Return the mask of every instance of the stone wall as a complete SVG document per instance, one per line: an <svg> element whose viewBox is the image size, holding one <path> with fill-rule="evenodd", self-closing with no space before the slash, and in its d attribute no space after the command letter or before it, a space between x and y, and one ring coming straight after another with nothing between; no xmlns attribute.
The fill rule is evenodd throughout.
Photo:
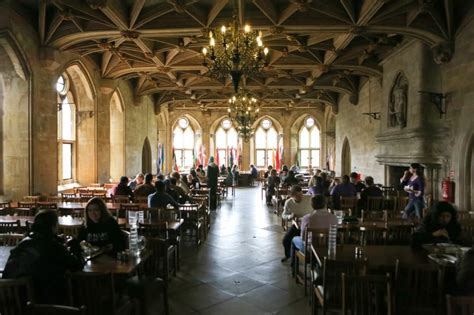
<svg viewBox="0 0 474 315"><path fill-rule="evenodd" d="M153 101L149 97L135 98L130 82L120 80L112 81L101 78L100 69L90 59L44 47L40 47L36 31L24 19L13 11L1 11L0 16L0 54L3 60L10 60L9 53L13 56L12 62L2 62L0 109L1 118L0 135L2 139L0 171L0 198L19 200L25 195L36 194L56 194L58 189L57 94L55 90L55 84L59 75L66 71L74 82L72 90L77 108L76 116L77 150L75 168L77 184L84 185L95 182L108 182L110 177L110 101L114 91L119 88L124 102L124 118L126 122L123 130L126 147L124 158L124 175L133 175L142 170L142 148L146 136L150 144L152 172L156 172L156 161L157 127Z"/></svg>
<svg viewBox="0 0 474 315"><path fill-rule="evenodd" d="M346 138L350 147L351 159L351 171L360 173L364 176L373 176L376 183L384 183L384 171L383 166L376 162L375 156L378 152L378 145L375 139L380 127L380 120L375 120L366 115L362 115L362 113L371 112L380 112L382 100L381 97L382 88L379 80L372 79L363 84L359 93L359 103L355 105L350 104L348 96L344 96L339 103L339 111L336 117L336 174L339 176L346 174L342 174L342 163L343 145Z"/></svg>

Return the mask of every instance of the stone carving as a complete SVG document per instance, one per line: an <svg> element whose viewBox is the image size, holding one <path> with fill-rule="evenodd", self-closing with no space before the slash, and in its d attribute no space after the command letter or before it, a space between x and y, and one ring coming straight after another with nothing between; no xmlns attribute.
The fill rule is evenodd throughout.
<svg viewBox="0 0 474 315"><path fill-rule="evenodd" d="M407 108L407 100L408 86L408 82L405 76L400 72L395 79L391 90L390 95L388 110L389 111L388 116L389 117L388 122L389 127L396 127L403 128L406 126Z"/></svg>

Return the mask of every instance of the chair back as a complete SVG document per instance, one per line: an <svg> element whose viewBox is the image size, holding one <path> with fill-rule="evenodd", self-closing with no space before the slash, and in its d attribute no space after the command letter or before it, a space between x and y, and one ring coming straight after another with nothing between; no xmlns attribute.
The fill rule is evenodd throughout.
<svg viewBox="0 0 474 315"><path fill-rule="evenodd" d="M156 237L146 237L146 248L152 252L152 257L149 258L145 263L142 270L145 274L161 278L165 281L167 281L168 277L169 262L168 251L170 244L169 240L163 239Z"/></svg>
<svg viewBox="0 0 474 315"><path fill-rule="evenodd" d="M354 210L358 209L357 208L357 204L358 200L357 197L347 197L341 196L340 199L340 210L343 210L352 209L353 214L358 212Z"/></svg>
<svg viewBox="0 0 474 315"><path fill-rule="evenodd" d="M76 202L80 201L80 198L77 197L76 193L61 193L61 197L63 202Z"/></svg>
<svg viewBox="0 0 474 315"><path fill-rule="evenodd" d="M135 197L135 202L139 204L147 204L148 202L148 197L141 196L139 197Z"/></svg>
<svg viewBox="0 0 474 315"><path fill-rule="evenodd" d="M399 198L395 195L392 195L384 197L383 202L383 210L393 211L397 211L397 198Z"/></svg>
<svg viewBox="0 0 474 315"><path fill-rule="evenodd" d="M37 204L38 211L39 210L47 209L52 210L57 210L57 203L53 202L41 202Z"/></svg>
<svg viewBox="0 0 474 315"><path fill-rule="evenodd" d="M385 233L386 231L385 227L382 227L374 225L368 225L366 226L361 226L360 229L360 245L384 245L385 243Z"/></svg>
<svg viewBox="0 0 474 315"><path fill-rule="evenodd" d="M113 275L110 273L90 273L78 272L76 273L71 273L67 275L67 280L69 293L70 305L79 307L84 305L87 309L87 314L91 315L114 314L114 309L116 305L116 301L114 281Z"/></svg>
<svg viewBox="0 0 474 315"><path fill-rule="evenodd" d="M458 210L457 215L459 221L465 220L469 220L474 219L474 212L472 211L459 211ZM0 209L1 207L1 202L0 204Z"/></svg>
<svg viewBox="0 0 474 315"><path fill-rule="evenodd" d="M32 286L30 280L26 279L0 279L0 314L5 315L21 315L25 313L24 310L28 301L33 301L33 293Z"/></svg>
<svg viewBox="0 0 474 315"><path fill-rule="evenodd" d="M61 225L59 229L61 233L62 233L66 236L70 236L74 238L76 238L79 236L79 232L81 228L83 225L81 224L79 225Z"/></svg>
<svg viewBox="0 0 474 315"><path fill-rule="evenodd" d="M94 193L89 191L84 191L86 192L80 192L79 195L80 202L87 202L94 197Z"/></svg>
<svg viewBox="0 0 474 315"><path fill-rule="evenodd" d="M28 203L38 203L36 202L40 201L40 196L24 196L22 200L23 202Z"/></svg>
<svg viewBox="0 0 474 315"><path fill-rule="evenodd" d="M8 234L20 233L21 231L20 219L15 221L0 221L0 233L5 234L10 233Z"/></svg>
<svg viewBox="0 0 474 315"><path fill-rule="evenodd" d="M446 295L447 311L447 315L470 315L474 314L474 296L456 296Z"/></svg>
<svg viewBox="0 0 474 315"><path fill-rule="evenodd" d="M393 314L393 306L392 287L390 274L384 275L366 275L362 276L358 275L347 275L343 272L342 277L342 315L356 314L373 315L384 314L389 315Z"/></svg>
<svg viewBox="0 0 474 315"><path fill-rule="evenodd" d="M25 201L21 201L17 203L18 206L16 207L21 208L35 208L37 206L37 202Z"/></svg>
<svg viewBox="0 0 474 315"><path fill-rule="evenodd" d="M141 209L139 204L121 203L120 204L119 208L117 211L117 218L128 218L127 214L129 210L130 211L140 211Z"/></svg>
<svg viewBox="0 0 474 315"><path fill-rule="evenodd" d="M0 245L5 246L15 246L25 237L23 236L25 235L16 233L14 234L0 234Z"/></svg>
<svg viewBox="0 0 474 315"><path fill-rule="evenodd" d="M62 305L40 304L36 304L28 303L27 308L28 312L26 313L29 315L86 315L86 309L84 305L78 308L74 307L66 306Z"/></svg>
<svg viewBox="0 0 474 315"><path fill-rule="evenodd" d="M168 223L166 222L161 222L157 223L150 224L146 223L139 223L138 230L138 234L147 237L152 237L164 239L168 239Z"/></svg>
<svg viewBox="0 0 474 315"><path fill-rule="evenodd" d="M466 220L468 219L461 221L462 234L466 241L472 243L474 240L474 219Z"/></svg>
<svg viewBox="0 0 474 315"><path fill-rule="evenodd" d="M328 259L328 257L324 257L323 266L323 281L324 303L325 307L331 306L340 307L342 302L342 295L341 297L342 286L341 277L343 273L347 275L365 275L367 268L367 259L352 261L345 261Z"/></svg>
<svg viewBox="0 0 474 315"><path fill-rule="evenodd" d="M10 208L10 202L0 202L0 210L4 210Z"/></svg>
<svg viewBox="0 0 474 315"><path fill-rule="evenodd" d="M383 210L383 197L368 196L367 201L366 209L363 210L372 211L379 211Z"/></svg>
<svg viewBox="0 0 474 315"><path fill-rule="evenodd" d="M115 203L120 203L118 204L126 203L124 204L130 203L130 201L129 196L123 195L116 195L112 196L112 202Z"/></svg>
<svg viewBox="0 0 474 315"><path fill-rule="evenodd" d="M416 312L429 312L435 315L439 309L443 300L444 284L444 268L433 264L426 264L416 265L402 264L397 258L395 266L395 277L396 305L397 310L402 314L405 312L411 313Z"/></svg>
<svg viewBox="0 0 474 315"><path fill-rule="evenodd" d="M398 224L396 225L388 225L387 228L386 241L387 245L409 245L411 242L412 235L414 227L413 225L409 224L404 224L402 225Z"/></svg>

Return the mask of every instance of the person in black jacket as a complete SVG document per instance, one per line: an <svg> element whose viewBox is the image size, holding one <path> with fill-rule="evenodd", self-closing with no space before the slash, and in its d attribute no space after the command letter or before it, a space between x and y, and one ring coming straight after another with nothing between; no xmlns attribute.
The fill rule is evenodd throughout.
<svg viewBox="0 0 474 315"><path fill-rule="evenodd" d="M95 246L101 247L107 251L115 251L115 252L124 250L126 246L124 234L121 231L117 222L112 216L108 210L104 201L97 197L90 199L85 208L85 222L79 233L79 240L84 240Z"/></svg>
<svg viewBox="0 0 474 315"><path fill-rule="evenodd" d="M77 242L72 244L69 251L64 244L63 239L57 237L58 223L58 219L56 211L52 210L45 210L39 212L35 217L34 223L32 226L32 232L14 248L11 252L2 275L3 279L13 279L25 277L31 278L33 285L35 300L36 303L48 304L64 304L66 301L66 286L65 275L66 271L75 271L82 270L84 263L82 258L80 246Z"/></svg>
<svg viewBox="0 0 474 315"><path fill-rule="evenodd" d="M412 237L412 244L414 247L429 243L441 243L445 242L456 243L461 243L461 227L457 219L457 212L453 205L446 201L442 201L436 203L431 211L424 219L422 223L415 232Z"/></svg>

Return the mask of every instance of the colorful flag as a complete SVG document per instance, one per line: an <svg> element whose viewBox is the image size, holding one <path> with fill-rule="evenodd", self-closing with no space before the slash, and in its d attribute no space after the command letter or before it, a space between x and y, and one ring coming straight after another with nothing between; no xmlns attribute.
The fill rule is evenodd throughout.
<svg viewBox="0 0 474 315"><path fill-rule="evenodd" d="M280 165L282 168L283 164L282 166L284 159L284 154L283 145L280 144Z"/></svg>
<svg viewBox="0 0 474 315"><path fill-rule="evenodd" d="M220 166L219 152L216 147L215 152L215 164L218 166Z"/></svg>
<svg viewBox="0 0 474 315"><path fill-rule="evenodd" d="M173 165L173 169L178 172L179 172L179 168L177 162L175 151L174 147L172 147L172 153Z"/></svg>
<svg viewBox="0 0 474 315"><path fill-rule="evenodd" d="M279 147L276 151L275 163L275 167L278 172L280 169L280 157L279 150L280 152Z"/></svg>
<svg viewBox="0 0 474 315"><path fill-rule="evenodd" d="M230 148L229 161L229 166L232 167L233 167L234 162L233 149L234 148Z"/></svg>
<svg viewBox="0 0 474 315"><path fill-rule="evenodd" d="M275 167L276 167L275 151L274 147L272 150L272 166Z"/></svg>
<svg viewBox="0 0 474 315"><path fill-rule="evenodd" d="M161 160L162 155L161 150L162 152L162 144L160 143L158 143L157 165L157 171L158 175L162 173L161 172L162 158Z"/></svg>

